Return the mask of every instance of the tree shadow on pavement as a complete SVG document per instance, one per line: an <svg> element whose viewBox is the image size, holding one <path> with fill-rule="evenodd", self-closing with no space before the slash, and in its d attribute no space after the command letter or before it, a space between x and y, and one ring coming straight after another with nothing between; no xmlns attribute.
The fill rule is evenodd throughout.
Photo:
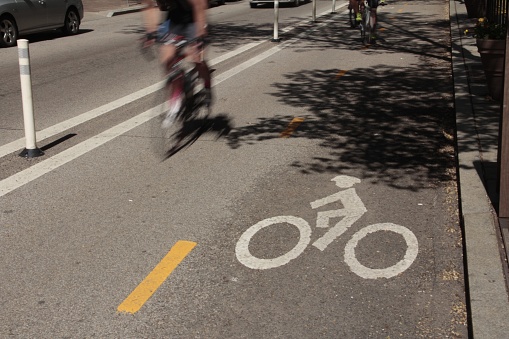
<svg viewBox="0 0 509 339"><path fill-rule="evenodd" d="M176 131L172 137L179 141L173 147L166 151L163 160L166 160L180 151L190 146L202 136L207 133L215 135L215 139L217 140L228 135L232 128L231 120L226 114L220 114L212 117L208 116L207 117L190 119L184 122L181 127Z"/></svg>
<svg viewBox="0 0 509 339"><path fill-rule="evenodd" d="M287 80L272 84L273 91L268 94L275 96L285 106L296 107L306 112L305 120L291 137L315 140L322 150L313 159L296 161L291 165L304 173L335 173L351 171L377 182L404 189L419 190L454 178L456 173L454 92L450 56L450 26L447 13L438 20L420 13L408 11L404 16L382 10L379 17L381 42L363 49L357 31L336 24L326 25L316 29L290 47L297 53L337 49L358 50L360 55L380 55L388 59L393 54L400 54L402 58L414 58L413 65L404 60L400 66L388 66L382 62L349 70L341 77L336 76L341 69L308 69L284 75ZM279 138L282 129L294 116L279 116L259 119L255 124L238 128L229 135L229 145L233 148ZM468 147L477 151L476 134L466 136L473 141ZM425 5L424 1L412 1L409 5Z"/></svg>
<svg viewBox="0 0 509 339"><path fill-rule="evenodd" d="M442 69L396 68L383 65L375 65L369 68L354 69L338 79L335 75L340 69L306 70L285 76L287 81L273 84L274 92L270 93L285 105L297 107L309 112L292 137L316 140L326 155L317 156L308 161L296 161L291 165L305 173L336 173L352 170L359 172L365 178L374 178L394 187L417 190L429 186L430 182L437 183L451 178L450 169L454 167L454 113L451 94L451 81ZM276 116L257 120L256 124L235 129L228 137L230 147L238 148L245 144L251 144L279 138L282 128L292 117Z"/></svg>

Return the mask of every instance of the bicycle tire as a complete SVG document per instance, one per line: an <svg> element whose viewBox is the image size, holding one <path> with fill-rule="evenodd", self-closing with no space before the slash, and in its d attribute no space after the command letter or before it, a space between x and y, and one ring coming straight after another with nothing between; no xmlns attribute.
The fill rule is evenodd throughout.
<svg viewBox="0 0 509 339"><path fill-rule="evenodd" d="M185 73L184 78L184 84L185 106L184 119L188 120L189 119L198 118L200 114L201 109L204 105L205 100L204 87L204 82L199 75L198 70L194 68Z"/></svg>
<svg viewBox="0 0 509 339"><path fill-rule="evenodd" d="M187 147L196 141L203 132L203 120L199 117L201 109L204 105L205 99L203 80L199 76L197 69L192 69L187 71L182 70L181 76L183 77L183 104L180 110L172 120L168 123L166 120L169 107L169 100L172 96L169 84L160 90L159 93L156 106L159 107L160 112L157 119L153 122L154 148L156 154L165 160Z"/></svg>
<svg viewBox="0 0 509 339"><path fill-rule="evenodd" d="M368 45L371 44L372 30L371 21L371 17L370 8L366 7L364 11L363 19L364 25L364 33L363 40L364 44Z"/></svg>
<svg viewBox="0 0 509 339"><path fill-rule="evenodd" d="M364 21L361 21L359 24L359 28L361 36L361 42L364 42L365 32Z"/></svg>
<svg viewBox="0 0 509 339"><path fill-rule="evenodd" d="M156 116L150 123L152 146L152 148L157 157L161 158L163 160L167 158L169 154L174 154L174 150L178 147L178 132L182 127L182 117L183 109L174 117L173 121L166 121L169 108L169 99L171 96L169 85L164 85L160 90L156 92L154 106L157 111Z"/></svg>

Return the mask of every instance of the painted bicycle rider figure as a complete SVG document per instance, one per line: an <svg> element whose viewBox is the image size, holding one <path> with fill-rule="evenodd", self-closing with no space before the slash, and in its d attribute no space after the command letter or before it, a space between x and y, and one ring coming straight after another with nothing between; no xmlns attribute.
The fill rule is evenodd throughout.
<svg viewBox="0 0 509 339"><path fill-rule="evenodd" d="M183 39L187 41L198 38L199 43L191 44L185 47L184 53L189 60L195 64L199 75L203 79L205 90L205 105L210 108L212 100L210 71L204 59L204 45L203 40L207 35L207 25L206 10L208 6L207 0L156 0L157 7L154 6L154 0L142 0L146 6L143 12L143 16L146 30L145 42L144 43L145 47L153 45L157 38L162 44L160 51L160 61L168 72L174 64L177 50L175 45L179 40ZM173 119L181 109L183 104L183 78L175 78L170 85L174 87L169 90L171 94L169 111L167 117ZM162 11L167 11L167 16L161 25L161 15Z"/></svg>
<svg viewBox="0 0 509 339"><path fill-rule="evenodd" d="M362 11L364 10L365 2L364 0L349 0L349 8L353 9L355 17L356 25L359 25L362 20ZM376 32L377 16L377 7L380 5L386 5L385 0L366 0L368 4L371 9L371 17L370 19L372 23L372 32Z"/></svg>

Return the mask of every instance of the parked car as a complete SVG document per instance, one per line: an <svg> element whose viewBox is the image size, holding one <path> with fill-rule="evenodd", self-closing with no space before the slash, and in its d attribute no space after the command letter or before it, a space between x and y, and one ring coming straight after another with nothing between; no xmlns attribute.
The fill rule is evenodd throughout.
<svg viewBox="0 0 509 339"><path fill-rule="evenodd" d="M62 29L65 34L73 35L78 33L80 24L84 13L82 0L0 0L0 47L8 47L15 46L18 38L21 35L56 29Z"/></svg>
<svg viewBox="0 0 509 339"><path fill-rule="evenodd" d="M226 1L227 0L208 0L209 6L209 7L213 7L215 5L225 5Z"/></svg>

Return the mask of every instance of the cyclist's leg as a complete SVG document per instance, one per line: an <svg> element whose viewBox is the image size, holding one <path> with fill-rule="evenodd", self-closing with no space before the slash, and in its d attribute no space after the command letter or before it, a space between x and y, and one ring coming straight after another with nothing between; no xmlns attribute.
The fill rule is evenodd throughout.
<svg viewBox="0 0 509 339"><path fill-rule="evenodd" d="M194 38L194 25L170 25L168 35L166 39L167 41L164 46L168 48L164 50L163 57L163 62L165 62L167 68L167 72L170 73L173 65L176 61L180 61L176 58L177 50L175 44L183 39L188 41ZM185 98L184 91L184 79L179 73L177 76L174 74L168 74L169 78L168 88L170 93L169 104L169 115L173 115L174 118L178 112L179 113L183 107ZM189 58L189 53L187 48L183 51L187 58Z"/></svg>
<svg viewBox="0 0 509 339"><path fill-rule="evenodd" d="M379 0L367 0L370 1L371 13L370 12L372 29L372 34L376 36L377 20L377 8L379 4Z"/></svg>
<svg viewBox="0 0 509 339"><path fill-rule="evenodd" d="M360 2L362 1L356 0L349 0L349 4L350 8L352 8L354 12L354 17L355 17L357 22L360 21L361 21L360 14L360 10L359 12L360 6Z"/></svg>
<svg viewBox="0 0 509 339"><path fill-rule="evenodd" d="M181 109L182 105L183 79L179 74L171 74L172 68L176 60L176 47L169 41L161 46L160 51L160 59L161 63L165 69L165 72L168 78L165 86L168 94L167 101L168 99L168 108L166 115L165 123L168 124L172 123Z"/></svg>
<svg viewBox="0 0 509 339"><path fill-rule="evenodd" d="M371 20L373 29L372 30L374 34L376 34L377 22L377 9L375 8L371 10Z"/></svg>
<svg viewBox="0 0 509 339"><path fill-rule="evenodd" d="M205 106L210 107L212 101L211 84L211 77L209 68L205 60L204 53L205 55L204 49L206 48L203 41L189 47L186 52L192 62L194 62L199 76L203 81L204 88L205 92ZM190 39L196 38L196 29L194 24L189 24L186 28L186 36Z"/></svg>

